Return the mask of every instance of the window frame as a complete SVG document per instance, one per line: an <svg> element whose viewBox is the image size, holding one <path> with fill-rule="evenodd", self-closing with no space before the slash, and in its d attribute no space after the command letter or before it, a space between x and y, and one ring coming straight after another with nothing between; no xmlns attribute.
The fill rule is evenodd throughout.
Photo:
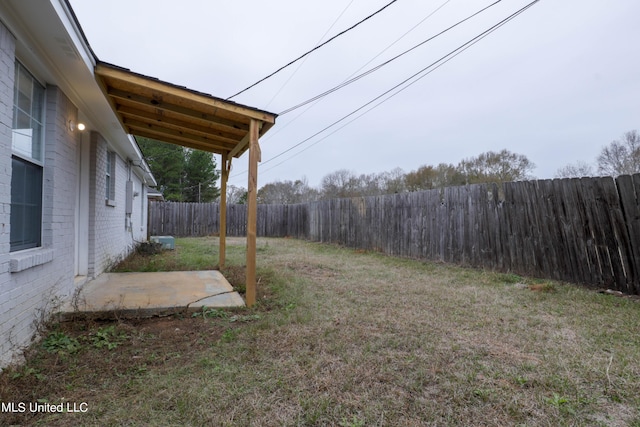
<svg viewBox="0 0 640 427"><path fill-rule="evenodd" d="M107 149L105 164L105 202L107 206L115 207L116 205L115 199L116 179L116 165L117 161L116 152Z"/></svg>
<svg viewBox="0 0 640 427"><path fill-rule="evenodd" d="M12 140L11 151L12 161L11 184L10 242L10 253L43 247L44 184L45 140L46 87L16 58L15 60L13 112L12 121ZM37 129L19 127L19 122L27 119L30 126L37 125ZM30 187L36 191L36 198L29 198L26 191ZM24 96L25 80L27 76L30 92L28 96ZM16 132L21 129L30 129L30 134ZM33 182L29 182L29 175L34 175L37 179ZM28 112L25 108L25 100L28 100ZM19 192L13 193L17 186L21 187ZM25 167L21 168L14 167L17 163ZM30 137L30 142L25 139L20 137ZM37 220L39 227L33 227ZM33 188L33 183L40 184ZM33 151L35 146L39 152ZM24 221L28 217L32 221Z"/></svg>

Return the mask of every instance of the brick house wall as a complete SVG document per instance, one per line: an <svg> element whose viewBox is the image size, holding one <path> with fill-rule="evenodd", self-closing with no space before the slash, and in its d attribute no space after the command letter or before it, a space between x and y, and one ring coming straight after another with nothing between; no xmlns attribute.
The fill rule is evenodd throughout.
<svg viewBox="0 0 640 427"><path fill-rule="evenodd" d="M2 231L0 238L1 257L0 272L0 366L8 363L17 352L31 341L38 321L63 300L69 297L73 291L74 233L74 219L76 167L74 162L78 136L69 130L67 125L68 119L77 117L77 109L59 89L53 86L47 86L45 106L45 146L43 176L42 247L13 253L9 252L11 185L11 154L0 155L0 171L1 175L0 196ZM3 130L0 136L0 146L3 153L11 153L11 135L13 112L13 91L15 60L15 40L5 27L0 24L0 62L2 66L0 84L0 120Z"/></svg>
<svg viewBox="0 0 640 427"><path fill-rule="evenodd" d="M136 242L146 240L146 201L144 187L141 180L134 172L134 165L125 160L115 151L115 195L113 204L107 204L105 191L106 183L107 152L113 150L99 133L91 131L90 140L91 177L90 188L89 226L89 275L95 277L123 258L135 246ZM139 194L133 199L132 212L129 216L125 213L126 201L126 183L130 179L133 183L133 190ZM123 247L128 249L123 253Z"/></svg>
<svg viewBox="0 0 640 427"><path fill-rule="evenodd" d="M75 282L75 274L78 192L78 162L83 136L78 130L72 131L69 127L69 120L78 121L79 110L60 88L50 84L46 84L44 136L42 223L41 247L10 253L10 228L12 160L12 140L14 77L16 56L16 39L0 20L0 368L16 361L23 349L32 342L39 322L74 295L79 282ZM84 137L89 146L89 208L79 212L88 222L88 275L84 280L94 278L133 249L135 242L146 239L146 207L144 186L133 165L96 131ZM110 206L105 201L106 159L107 151L115 151L115 202ZM125 214L127 180L132 180L134 190L139 193L133 202L131 215Z"/></svg>

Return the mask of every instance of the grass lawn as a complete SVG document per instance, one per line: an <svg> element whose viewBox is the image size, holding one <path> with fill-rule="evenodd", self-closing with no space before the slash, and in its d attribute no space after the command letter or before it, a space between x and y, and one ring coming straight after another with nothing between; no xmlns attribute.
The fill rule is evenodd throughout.
<svg viewBox="0 0 640 427"><path fill-rule="evenodd" d="M111 322L82 321L52 325L46 337L29 350L24 366L3 371L0 377L0 401L85 404L86 413L56 414L26 413L0 413L0 425L87 426L315 426L640 426L640 303L633 299L598 293L571 285L398 258L289 239L258 239L259 302L255 308L225 311L206 309L193 316ZM129 262L120 268L146 270L209 268L216 266L217 238L176 239L177 250ZM243 284L244 240L229 238L227 276L233 285Z"/></svg>

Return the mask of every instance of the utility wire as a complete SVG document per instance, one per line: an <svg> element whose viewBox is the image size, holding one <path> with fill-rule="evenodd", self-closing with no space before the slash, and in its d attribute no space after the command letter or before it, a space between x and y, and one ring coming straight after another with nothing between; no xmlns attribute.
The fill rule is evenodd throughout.
<svg viewBox="0 0 640 427"><path fill-rule="evenodd" d="M269 106L282 91L285 87L297 73L302 66L306 61L306 56L303 61L299 63L297 67L293 72L281 86L264 108L267 109ZM340 19L349 8L355 0L351 0L349 3L342 11L316 43L316 48L321 42L333 28Z"/></svg>
<svg viewBox="0 0 640 427"><path fill-rule="evenodd" d="M409 34L414 30L421 25L428 19L440 10L447 4L452 0L447 0L439 6L402 35L372 58L349 76L348 78L350 78L360 71L389 49Z"/></svg>
<svg viewBox="0 0 640 427"><path fill-rule="evenodd" d="M447 0L439 6L398 38L382 50L359 68L348 76L342 83L351 78L385 52L409 34L440 10L447 4L453 0ZM320 99L314 102L301 112L283 125L279 126L274 132L269 132L265 138L270 139L289 126L308 111L320 102ZM352 0L349 6L354 1Z"/></svg>
<svg viewBox="0 0 640 427"><path fill-rule="evenodd" d="M321 44L308 51L302 55L286 64L270 74L242 90L227 98L226 100L229 100L243 93L266 80L271 77L305 57L329 43L335 39L355 28L366 21L370 19L384 10L399 0L393 0L381 8L350 27L337 34Z"/></svg>
<svg viewBox="0 0 640 427"><path fill-rule="evenodd" d="M312 146L315 145L349 124L393 97L417 82L464 51L513 19L541 0L534 0L528 4L491 27L450 52L428 66L419 71L368 102L307 138L275 156L262 163L261 166L266 164L285 154L345 120L398 88L401 88L372 107L323 138L317 141L310 146L266 170L262 171L262 173L266 172L278 166L296 156ZM406 84L406 86L400 87Z"/></svg>
<svg viewBox="0 0 640 427"><path fill-rule="evenodd" d="M269 168L260 171L261 174L268 172L306 151L355 121L406 89L442 66L487 36L501 26L505 24L504 23L490 30L485 34L437 65L424 74L379 102L333 131L325 136L319 139L301 150ZM285 151L262 163L261 166L285 153ZM341 121L337 121L323 130L325 130ZM372 102L380 98L381 97L376 97ZM363 107L370 104L371 102L364 105ZM387 92L386 92L380 96L384 96ZM392 90L399 86L395 86ZM413 76L409 78L410 80Z"/></svg>
<svg viewBox="0 0 640 427"><path fill-rule="evenodd" d="M356 76L351 78L340 84L324 92L298 104L283 111L278 114L280 116L313 102L330 94L374 72L423 45L433 40L474 17L501 2L503 0L496 0L496 1L480 10L447 28L412 47L382 63Z"/></svg>

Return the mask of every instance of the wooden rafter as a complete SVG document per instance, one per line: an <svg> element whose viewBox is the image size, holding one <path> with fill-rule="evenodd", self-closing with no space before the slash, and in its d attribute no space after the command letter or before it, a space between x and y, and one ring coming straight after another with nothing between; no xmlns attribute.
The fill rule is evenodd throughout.
<svg viewBox="0 0 640 427"><path fill-rule="evenodd" d="M129 133L219 154L227 153L232 157L240 157L249 147L248 143L251 119L261 123L260 136L266 132L275 122L276 115L257 109L221 99L145 76L109 64L98 63L95 70L96 77L123 127Z"/></svg>

